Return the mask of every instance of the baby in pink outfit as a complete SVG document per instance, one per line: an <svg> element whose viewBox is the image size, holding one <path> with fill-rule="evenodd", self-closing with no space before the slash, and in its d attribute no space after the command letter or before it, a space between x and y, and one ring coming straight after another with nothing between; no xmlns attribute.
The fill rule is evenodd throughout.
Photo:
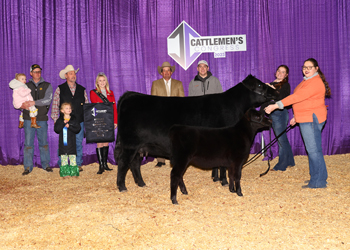
<svg viewBox="0 0 350 250"><path fill-rule="evenodd" d="M15 77L9 84L10 88L13 89L13 104L16 109L20 109L20 108L25 101L33 101L33 98L31 94L31 91L26 84L26 78L25 74L19 73L20 74L17 73ZM30 107L29 108L31 120L31 127L34 128L39 128L41 127L37 125L36 118L38 111L38 110L34 105ZM21 112L21 114L19 118L20 123L19 124L19 128L23 128L24 122L23 116L23 112Z"/></svg>

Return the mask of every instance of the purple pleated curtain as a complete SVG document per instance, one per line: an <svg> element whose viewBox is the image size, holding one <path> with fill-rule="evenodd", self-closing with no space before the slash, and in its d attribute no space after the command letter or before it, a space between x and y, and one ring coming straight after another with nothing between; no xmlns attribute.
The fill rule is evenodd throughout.
<svg viewBox="0 0 350 250"><path fill-rule="evenodd" d="M30 79L29 68L34 62L42 66L42 77L53 85L54 90L64 81L59 78L59 71L69 64L81 69L77 75L77 82L85 87L88 93L93 88L97 73L103 71L108 77L109 83L117 98L128 90L150 94L152 81L161 77L157 72L157 67L165 61L177 66L172 78L182 81L187 95L189 81L196 75L196 63L192 64L186 72L167 55L167 38L178 25L184 20L202 36L246 34L247 44L247 52L226 52L226 58L215 59L212 53L204 53L197 60L207 60L212 74L220 79L224 90L237 84L249 74L253 74L264 82L271 82L274 78L274 73L278 65L285 64L290 68L289 78L292 90L302 81L301 67L305 59L313 57L317 60L332 90L332 98L326 100L328 107L328 118L322 137L323 150L325 154L350 153L350 104L349 99L350 89L350 3L346 0L328 1L290 0L208 0L176 0L170 1L142 0L120 1L111 0L63 1L40 0L24 1L1 0L0 11L0 68L4 89L1 100L0 164L23 164L24 130L17 128L20 111L14 109L12 103L12 90L7 86L16 73L25 73ZM295 155L306 154L298 126L287 134ZM49 117L49 130L48 135L52 166L57 165L58 135L53 132L53 121ZM84 165L96 161L95 144L87 144L83 141ZM252 148L252 154L261 148L261 134L257 135ZM40 160L37 139L35 142L34 165L40 165ZM273 145L273 154L277 155L277 145ZM264 139L269 140L268 132L264 132ZM109 154L109 160L114 163L113 155ZM115 144L111 144L111 152Z"/></svg>

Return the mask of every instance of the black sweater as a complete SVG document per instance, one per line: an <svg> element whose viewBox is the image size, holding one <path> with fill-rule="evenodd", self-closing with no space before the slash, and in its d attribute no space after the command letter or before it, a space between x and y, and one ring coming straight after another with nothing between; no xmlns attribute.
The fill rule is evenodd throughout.
<svg viewBox="0 0 350 250"><path fill-rule="evenodd" d="M263 111L268 105L276 103L276 102L281 100L290 95L290 84L287 82L280 86L282 87L276 88L279 93L279 95L277 99L276 100L267 102L261 105L260 110L261 111ZM269 84L274 86L278 84L278 82L272 82ZM286 107L284 108L288 108L290 107Z"/></svg>

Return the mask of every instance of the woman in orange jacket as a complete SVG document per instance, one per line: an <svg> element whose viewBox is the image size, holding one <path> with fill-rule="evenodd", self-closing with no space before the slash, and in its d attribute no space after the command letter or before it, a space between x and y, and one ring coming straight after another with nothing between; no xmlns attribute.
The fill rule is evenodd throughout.
<svg viewBox="0 0 350 250"><path fill-rule="evenodd" d="M322 142L321 133L327 118L327 109L325 103L325 97L329 97L331 93L328 83L325 79L324 75L320 69L317 60L310 58L304 61L302 69L304 77L303 81L296 87L293 94L265 108L265 112L269 114L276 109L282 109L286 106L292 105L294 116L289 123L293 126L297 123L299 123L300 129L308 155L309 161L309 166L310 180L301 188L325 188L327 185L327 181L328 176L323 154L322 151Z"/></svg>
<svg viewBox="0 0 350 250"><path fill-rule="evenodd" d="M118 128L117 127L117 114L116 103L113 91L109 90L109 85L107 77L104 73L103 74L102 72L97 75L95 84L96 88L95 90L90 90L90 95L91 103L101 103L108 102L108 101L113 103L114 119L114 129ZM113 170L108 167L107 163L109 147L109 143L107 142L103 142L101 143L97 143L97 146L96 151L99 163L99 170L96 174L101 174L106 170L108 171Z"/></svg>

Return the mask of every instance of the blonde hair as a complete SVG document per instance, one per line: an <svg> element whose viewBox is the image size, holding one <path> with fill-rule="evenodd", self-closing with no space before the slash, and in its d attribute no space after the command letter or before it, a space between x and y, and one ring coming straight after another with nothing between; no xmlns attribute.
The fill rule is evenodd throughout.
<svg viewBox="0 0 350 250"><path fill-rule="evenodd" d="M73 111L73 108L71 104L72 103L66 102L65 102L61 104L60 108L60 112L63 113L62 111L64 106L68 106L69 105Z"/></svg>
<svg viewBox="0 0 350 250"><path fill-rule="evenodd" d="M108 94L110 91L109 87L109 83L106 75L102 72L101 72L99 73L98 74L96 78L95 84L97 91L101 93L101 90L98 84L98 81L99 77L104 77L106 81L106 89Z"/></svg>
<svg viewBox="0 0 350 250"><path fill-rule="evenodd" d="M16 73L15 75L15 79L18 80L20 79L18 78L22 76L26 77L27 76L23 73Z"/></svg>

